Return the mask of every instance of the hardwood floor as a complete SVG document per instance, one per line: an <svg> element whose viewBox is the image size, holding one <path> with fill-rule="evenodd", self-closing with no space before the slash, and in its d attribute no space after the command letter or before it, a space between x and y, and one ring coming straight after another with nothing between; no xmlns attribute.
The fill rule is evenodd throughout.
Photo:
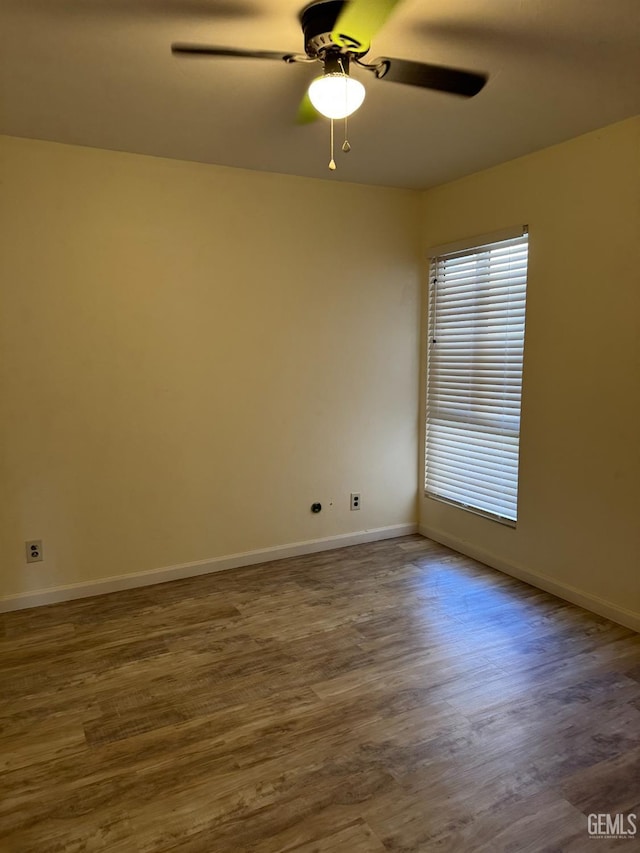
<svg viewBox="0 0 640 853"><path fill-rule="evenodd" d="M313 853L369 853L423 851L637 851L639 841L588 839L588 813L640 813L640 636L417 536L413 536L0 616L2 683L0 702L0 850L4 853L115 851L119 853Z"/></svg>

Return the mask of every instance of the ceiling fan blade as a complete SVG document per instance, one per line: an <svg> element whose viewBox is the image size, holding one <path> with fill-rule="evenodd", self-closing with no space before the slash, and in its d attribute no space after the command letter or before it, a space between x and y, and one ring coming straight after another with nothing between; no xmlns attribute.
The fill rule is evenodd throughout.
<svg viewBox="0 0 640 853"><path fill-rule="evenodd" d="M300 103L298 110L296 121L299 125L309 124L320 118L320 115L314 107L309 97L308 90L304 95Z"/></svg>
<svg viewBox="0 0 640 853"><path fill-rule="evenodd" d="M171 45L172 53L181 55L231 57L244 58L269 59L285 61L292 61L292 54L274 51L256 51L240 49L221 47L198 44L176 43Z"/></svg>
<svg viewBox="0 0 640 853"><path fill-rule="evenodd" d="M374 61L376 66L375 73L379 79L445 92L465 97L472 97L481 91L488 79L488 75L470 71L400 59L395 59L383 57Z"/></svg>
<svg viewBox="0 0 640 853"><path fill-rule="evenodd" d="M391 13L402 0L349 0L344 6L337 19L332 32L332 39L344 48L365 52L369 49L372 37L376 34L386 21Z"/></svg>

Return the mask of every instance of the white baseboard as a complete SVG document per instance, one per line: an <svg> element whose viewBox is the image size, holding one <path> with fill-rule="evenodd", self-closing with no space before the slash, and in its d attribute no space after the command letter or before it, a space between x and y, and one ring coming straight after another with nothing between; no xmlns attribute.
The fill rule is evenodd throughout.
<svg viewBox="0 0 640 853"><path fill-rule="evenodd" d="M456 551L479 561L487 565L590 611L631 629L640 632L640 614L621 607L601 598L582 591L570 585L559 582L548 576L511 564L475 545L428 526L421 525L418 531L421 535L438 542Z"/></svg>
<svg viewBox="0 0 640 853"><path fill-rule="evenodd" d="M284 545L176 565L82 583L61 586L30 592L20 593L0 598L0 612L7 612L139 587L267 562L370 542L409 535L417 532L417 524L406 523Z"/></svg>

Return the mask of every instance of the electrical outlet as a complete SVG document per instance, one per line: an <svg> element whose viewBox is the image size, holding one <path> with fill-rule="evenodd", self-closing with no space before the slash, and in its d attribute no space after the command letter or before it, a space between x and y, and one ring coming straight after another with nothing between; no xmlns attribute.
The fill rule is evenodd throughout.
<svg viewBox="0 0 640 853"><path fill-rule="evenodd" d="M25 541L26 561L27 563L31 563L41 561L43 560L43 545L42 540L31 540L26 542Z"/></svg>
<svg viewBox="0 0 640 853"><path fill-rule="evenodd" d="M351 493L350 498L350 511L359 510L361 507L361 500L360 493Z"/></svg>

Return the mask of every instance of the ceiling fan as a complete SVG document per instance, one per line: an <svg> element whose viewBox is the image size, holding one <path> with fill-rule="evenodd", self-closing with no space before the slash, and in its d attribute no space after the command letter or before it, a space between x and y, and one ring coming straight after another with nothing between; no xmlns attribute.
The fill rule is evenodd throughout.
<svg viewBox="0 0 640 853"><path fill-rule="evenodd" d="M267 50L255 50L175 42L170 48L175 55L266 59L283 61L287 63L321 63L324 73L311 83L299 109L298 121L302 123L313 121L321 114L331 119L331 159L328 168L335 169L333 154L333 119L345 119L358 109L364 101L365 88L360 81L350 76L351 63L373 74L376 79L420 87L469 98L481 91L488 79L486 74L455 68L381 56L370 63L362 60L369 51L372 37L378 32L400 0L316 0L302 9L299 16L304 36L304 53L289 53ZM344 152L351 149L345 137Z"/></svg>

